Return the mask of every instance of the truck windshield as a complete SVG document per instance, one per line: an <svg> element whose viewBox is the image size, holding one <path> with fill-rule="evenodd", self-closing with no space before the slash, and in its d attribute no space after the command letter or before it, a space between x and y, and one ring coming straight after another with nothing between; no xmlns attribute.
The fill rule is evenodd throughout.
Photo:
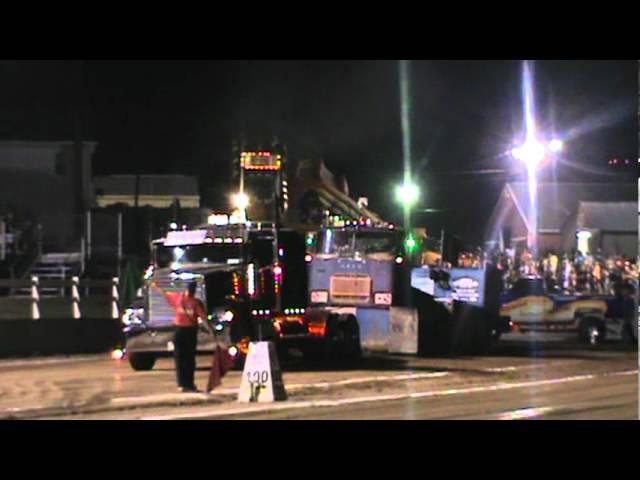
<svg viewBox="0 0 640 480"><path fill-rule="evenodd" d="M396 243L396 237L393 232L381 231L362 231L355 233L355 251L365 254L382 253L395 253Z"/></svg>
<svg viewBox="0 0 640 480"><path fill-rule="evenodd" d="M175 264L202 264L206 265L223 264L236 264L241 262L242 256L242 245L195 245L193 246L170 247L158 246L156 249L156 263L158 268L167 268Z"/></svg>
<svg viewBox="0 0 640 480"><path fill-rule="evenodd" d="M382 253L387 253L394 254L397 247L397 238L395 232L364 230L357 230L353 231L328 229L319 233L317 251L318 254L337 254L343 256L358 253L364 255Z"/></svg>

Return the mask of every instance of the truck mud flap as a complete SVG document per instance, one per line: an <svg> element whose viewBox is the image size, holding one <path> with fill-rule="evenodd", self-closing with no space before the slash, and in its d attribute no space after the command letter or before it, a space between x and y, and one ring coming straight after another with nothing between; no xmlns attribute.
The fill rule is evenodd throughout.
<svg viewBox="0 0 640 480"><path fill-rule="evenodd" d="M418 289L412 288L412 298L413 304L417 312L418 324L417 352L419 356L435 356L446 355L450 353L452 345L452 317L450 312L443 305L439 303L431 296Z"/></svg>
<svg viewBox="0 0 640 480"><path fill-rule="evenodd" d="M360 333L361 346L364 350L373 351L388 351L390 334L389 324L390 310L384 309L362 308L358 308L356 312L356 317L359 325Z"/></svg>
<svg viewBox="0 0 640 480"><path fill-rule="evenodd" d="M453 317L452 322L451 353L455 355L482 355L487 354L491 344L491 331L489 314L486 309L460 302L454 302Z"/></svg>
<svg viewBox="0 0 640 480"><path fill-rule="evenodd" d="M408 354L414 355L418 354L418 314L417 309L401 307L392 307L390 310L390 324L389 353Z"/></svg>

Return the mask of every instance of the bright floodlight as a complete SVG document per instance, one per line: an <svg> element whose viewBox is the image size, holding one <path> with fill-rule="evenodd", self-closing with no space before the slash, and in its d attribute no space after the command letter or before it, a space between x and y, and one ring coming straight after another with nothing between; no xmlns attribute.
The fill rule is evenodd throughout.
<svg viewBox="0 0 640 480"><path fill-rule="evenodd" d="M246 210L246 209L249 205L249 197L244 193L239 193L232 196L233 206L240 210Z"/></svg>
<svg viewBox="0 0 640 480"><path fill-rule="evenodd" d="M411 206L415 204L418 200L419 196L419 188L414 184L410 183L401 185L396 188L396 198L398 202L402 204L407 206Z"/></svg>
<svg viewBox="0 0 640 480"><path fill-rule="evenodd" d="M554 153L558 153L562 151L563 147L564 146L562 141L557 139L553 139L549 144L549 149Z"/></svg>
<svg viewBox="0 0 640 480"><path fill-rule="evenodd" d="M529 167L535 167L544 159L545 153L545 149L543 145L536 140L532 140L519 147L513 149L512 154L514 158L523 162Z"/></svg>

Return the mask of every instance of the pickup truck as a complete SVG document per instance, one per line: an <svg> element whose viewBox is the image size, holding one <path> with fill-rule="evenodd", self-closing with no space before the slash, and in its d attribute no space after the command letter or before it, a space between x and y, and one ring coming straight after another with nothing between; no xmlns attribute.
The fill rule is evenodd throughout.
<svg viewBox="0 0 640 480"><path fill-rule="evenodd" d="M576 332L582 341L595 345L603 342L609 334L622 337L625 343L638 343L638 313L637 298L628 290L618 295L592 295L578 294L572 295L547 291L544 280L537 277L520 278L512 288L502 294L500 301L500 315L509 319L513 329L525 333L529 331L562 332Z"/></svg>

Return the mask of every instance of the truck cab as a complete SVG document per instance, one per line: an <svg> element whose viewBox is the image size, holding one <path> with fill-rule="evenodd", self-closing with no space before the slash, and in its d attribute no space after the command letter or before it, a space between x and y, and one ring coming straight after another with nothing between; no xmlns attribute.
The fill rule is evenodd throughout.
<svg viewBox="0 0 640 480"><path fill-rule="evenodd" d="M166 237L153 242L152 262L145 275L144 297L138 306L127 310L123 316L126 350L131 366L136 370L151 370L158 356L169 354L173 351L173 309L167 302L162 292L150 287L152 281L165 292L184 291L188 284L195 281L198 285L196 296L205 304L208 317L198 336L198 352L212 352L217 345L231 347L240 356L246 351L249 341L256 339L275 339L279 337L274 319L279 315L304 313L305 293L304 237L295 232L277 228L272 224L260 224L244 222L238 224L204 225L192 230L169 232Z"/></svg>
<svg viewBox="0 0 640 480"><path fill-rule="evenodd" d="M305 354L312 356L318 355L320 350L330 350L333 357L358 357L362 349L375 350L384 350L388 344L390 316L391 307L400 303L406 293L403 288L403 273L407 272L407 259L402 250L402 234L391 224L375 224L369 219L345 220L338 217L332 219L319 229L310 244L307 259L309 275L309 308L310 334L317 337L318 342L306 349Z"/></svg>
<svg viewBox="0 0 640 480"><path fill-rule="evenodd" d="M317 235L315 247L308 257L309 269L310 305L328 308L359 307L388 308L394 301L394 274L405 261L401 248L401 236L394 228L368 226L364 223L350 224L338 227L328 227L320 229Z"/></svg>

